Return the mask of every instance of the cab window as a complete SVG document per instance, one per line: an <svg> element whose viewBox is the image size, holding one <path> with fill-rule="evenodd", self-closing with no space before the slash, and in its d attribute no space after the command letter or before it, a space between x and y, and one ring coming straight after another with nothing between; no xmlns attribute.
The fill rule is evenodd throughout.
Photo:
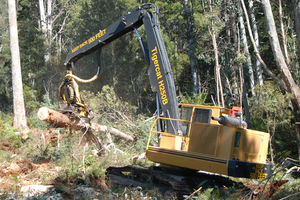
<svg viewBox="0 0 300 200"><path fill-rule="evenodd" d="M194 118L194 122L207 123L209 124L211 120L211 119L212 110L211 109L197 108L195 109Z"/></svg>

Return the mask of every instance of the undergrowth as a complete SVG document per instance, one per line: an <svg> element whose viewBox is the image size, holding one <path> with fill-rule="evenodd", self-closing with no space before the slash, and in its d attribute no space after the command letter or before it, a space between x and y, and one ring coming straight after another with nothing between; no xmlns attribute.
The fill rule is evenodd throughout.
<svg viewBox="0 0 300 200"><path fill-rule="evenodd" d="M12 146L16 147L20 147L20 146L22 143L21 135L20 132L12 127L13 121L13 119L11 115L8 115L0 112L0 142L4 142L8 141L10 142Z"/></svg>

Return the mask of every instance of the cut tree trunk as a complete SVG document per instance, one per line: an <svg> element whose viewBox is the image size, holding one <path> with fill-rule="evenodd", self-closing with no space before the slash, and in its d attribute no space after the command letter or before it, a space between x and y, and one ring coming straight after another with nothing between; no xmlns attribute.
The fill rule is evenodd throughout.
<svg viewBox="0 0 300 200"><path fill-rule="evenodd" d="M85 130L89 129L94 132L101 133L109 132L111 134L117 137L130 141L134 141L134 138L114 128L110 128L104 125L100 125L95 123L89 123L77 120L73 120L69 115L60 113L60 112L50 109L46 107L41 107L37 113L38 117L41 121L44 121L54 125L58 127L65 128L71 128L75 130L81 130L85 131Z"/></svg>

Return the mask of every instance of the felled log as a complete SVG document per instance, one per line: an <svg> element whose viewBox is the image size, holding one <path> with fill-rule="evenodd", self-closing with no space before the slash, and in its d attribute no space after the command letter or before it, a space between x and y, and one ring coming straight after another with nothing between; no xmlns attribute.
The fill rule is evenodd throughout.
<svg viewBox="0 0 300 200"><path fill-rule="evenodd" d="M72 120L71 117L66 114L61 113L46 107L41 107L37 113L38 117L41 121L44 121L54 125L58 127L65 128L71 128L77 130L85 130L88 128L92 130L93 132L102 133L107 132L117 137L119 137L129 141L134 141L133 137L126 134L117 129L107 127L107 126L94 123L88 123L76 120Z"/></svg>

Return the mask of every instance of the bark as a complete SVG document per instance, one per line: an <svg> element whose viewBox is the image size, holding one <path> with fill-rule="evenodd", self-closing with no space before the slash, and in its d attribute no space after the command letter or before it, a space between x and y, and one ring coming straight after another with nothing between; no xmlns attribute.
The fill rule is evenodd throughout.
<svg viewBox="0 0 300 200"><path fill-rule="evenodd" d="M253 34L256 48L257 48L258 52L260 52L259 38L258 33L256 20L254 12L253 1L254 0L248 0L249 10L251 22ZM256 63L255 61L256 71L256 75L257 81L259 85L263 85L262 68L261 64L262 65L257 57L256 58Z"/></svg>
<svg viewBox="0 0 300 200"><path fill-rule="evenodd" d="M26 129L27 127L27 123L25 113L25 109L23 95L22 79L21 72L20 54L19 50L18 33L17 26L16 9L15 0L8 0L8 16L9 22L10 44L11 59L12 67L12 77L13 97L14 117L14 121L13 125L15 128Z"/></svg>
<svg viewBox="0 0 300 200"><path fill-rule="evenodd" d="M238 18L240 26L241 36L241 40L243 44L244 54L246 58L247 72L249 80L249 86L251 90L251 94L253 95L255 94L254 89L254 80L253 67L250 54L249 51L247 39L246 35L246 31L244 23L244 18L243 20L242 12L240 4L240 2L237 2L238 10Z"/></svg>
<svg viewBox="0 0 300 200"><path fill-rule="evenodd" d="M117 137L119 137L129 141L134 141L133 137L126 134L114 128L110 128L106 126L97 124L95 123L88 123L77 120L74 120L70 118L67 114L63 114L54 110L50 109L46 107L41 107L37 113L38 117L41 121L44 121L54 125L58 127L65 128L71 128L75 130L84 130L88 128L95 132L99 133L103 133L108 132L113 135Z"/></svg>
<svg viewBox="0 0 300 200"><path fill-rule="evenodd" d="M197 59L195 55L195 38L194 21L193 12L191 8L190 7L190 2L187 0L183 0L184 12L184 17L186 21L187 25L186 31L186 35L188 42L188 54L190 61L191 71L192 75L193 91L193 95L195 95L199 94L200 88L200 78L197 66Z"/></svg>
<svg viewBox="0 0 300 200"><path fill-rule="evenodd" d="M269 0L262 0L266 24L269 36L269 38L276 64L283 80L286 86L288 92L292 93L294 97L294 99L298 107L298 110L300 110L300 89L298 85L296 84L288 67L285 61L283 54L281 50L279 41L277 33L274 19L271 6Z"/></svg>
<svg viewBox="0 0 300 200"><path fill-rule="evenodd" d="M257 48L256 47L252 32L250 24L249 19L245 5L243 0L241 1L243 9L246 19L248 30L249 36L253 46L255 54L257 58L260 62L262 65L264 72L268 75L276 82L280 85L282 89L286 90L286 88L285 83L274 74L267 66L261 57L259 52Z"/></svg>
<svg viewBox="0 0 300 200"><path fill-rule="evenodd" d="M287 42L286 33L284 27L282 12L282 1L280 0L278 0L279 8L279 14L280 24L281 32L283 43L283 47L284 53L286 60L287 65L289 65L290 61L289 54L288 56Z"/></svg>
<svg viewBox="0 0 300 200"><path fill-rule="evenodd" d="M296 33L297 37L298 49L298 54L299 64L300 62L300 0L294 0L294 9L295 21Z"/></svg>

